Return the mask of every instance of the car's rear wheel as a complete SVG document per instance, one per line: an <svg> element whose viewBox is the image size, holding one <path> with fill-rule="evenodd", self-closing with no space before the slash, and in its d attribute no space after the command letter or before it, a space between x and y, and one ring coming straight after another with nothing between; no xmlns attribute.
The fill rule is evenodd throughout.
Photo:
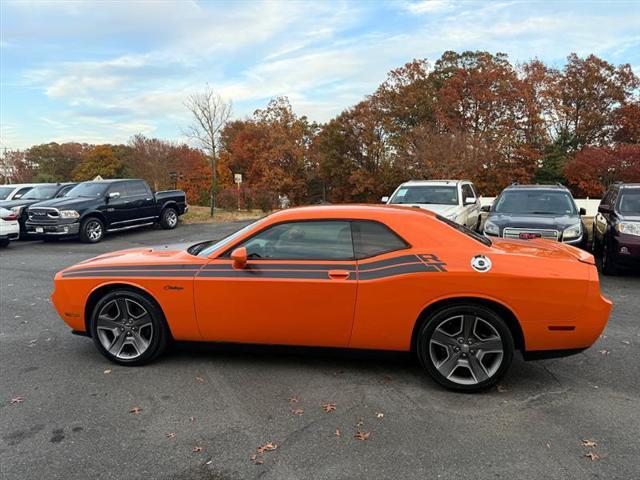
<svg viewBox="0 0 640 480"><path fill-rule="evenodd" d="M3 248L8 246L10 242L10 240L8 239L0 239L0 248Z"/></svg>
<svg viewBox="0 0 640 480"><path fill-rule="evenodd" d="M502 318L493 311L482 306L470 304L463 304L444 308L434 313L423 323L417 337L416 347L418 356L424 368L438 383L452 390L470 392L480 391L496 384L506 372L512 362L514 350L514 342L510 331Z"/></svg>
<svg viewBox="0 0 640 480"><path fill-rule="evenodd" d="M162 211L160 219L160 226L164 229L172 229L176 227L178 223L178 214L176 210L171 207L167 207Z"/></svg>
<svg viewBox="0 0 640 480"><path fill-rule="evenodd" d="M90 217L84 220L83 220L80 226L80 240L85 243L96 243L100 242L103 238L105 233L105 227L103 222L98 218L94 217Z"/></svg>
<svg viewBox="0 0 640 480"><path fill-rule="evenodd" d="M99 300L93 310L91 318L91 335L98 350L108 359L119 364L132 366L145 364L152 360L162 353L167 346L169 335L163 315L158 306L146 296L130 290L117 290L107 294Z"/></svg>

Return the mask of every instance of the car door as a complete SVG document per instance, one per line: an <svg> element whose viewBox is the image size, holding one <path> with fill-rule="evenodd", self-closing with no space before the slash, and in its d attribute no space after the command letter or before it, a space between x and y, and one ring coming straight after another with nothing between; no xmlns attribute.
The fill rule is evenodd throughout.
<svg viewBox="0 0 640 480"><path fill-rule="evenodd" d="M157 215L156 210L155 199L148 186L145 181L139 180L126 182L127 200L128 198L127 211L128 222L132 225L146 223L153 221Z"/></svg>
<svg viewBox="0 0 640 480"><path fill-rule="evenodd" d="M463 214L464 222L459 222L470 228L475 230L478 224L479 213L480 213L479 201L475 192L470 184L462 184L462 192ZM474 199L473 203L466 204L466 199Z"/></svg>
<svg viewBox="0 0 640 480"><path fill-rule="evenodd" d="M116 229L127 225L127 221L129 220L129 202L125 185L126 182L114 182L107 190L104 209L109 228Z"/></svg>
<svg viewBox="0 0 640 480"><path fill-rule="evenodd" d="M195 304L198 321L203 338L210 341L343 347L348 345L352 327L357 288L357 284L350 222L343 220L288 221L270 226L210 262L195 278ZM230 251L239 247L246 247L248 260L245 269L233 268Z"/></svg>

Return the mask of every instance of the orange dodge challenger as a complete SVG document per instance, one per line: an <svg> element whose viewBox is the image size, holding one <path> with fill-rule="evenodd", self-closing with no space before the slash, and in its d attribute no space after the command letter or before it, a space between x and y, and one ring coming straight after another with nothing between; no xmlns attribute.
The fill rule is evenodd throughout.
<svg viewBox="0 0 640 480"><path fill-rule="evenodd" d="M490 240L448 220L423 210L404 207L343 205L295 208L275 213L249 225L223 239L177 248L140 248L102 255L57 272L52 300L60 316L75 332L91 336L98 350L109 359L123 365L141 365L159 356L170 340L251 343L414 351L425 369L438 383L455 390L477 391L496 383L509 367L516 348L528 359L567 355L592 346L605 327L612 303L602 297L593 256L576 248L546 240Z"/></svg>

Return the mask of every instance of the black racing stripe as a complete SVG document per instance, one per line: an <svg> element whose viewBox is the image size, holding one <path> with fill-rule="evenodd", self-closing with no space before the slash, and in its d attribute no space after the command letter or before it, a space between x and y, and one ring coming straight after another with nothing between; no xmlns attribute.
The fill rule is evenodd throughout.
<svg viewBox="0 0 640 480"><path fill-rule="evenodd" d="M329 264L295 264L273 263L266 263L258 264L251 262L249 262L244 270L258 270L262 271L275 270L296 270L300 271L317 270L323 271L334 270L339 270L354 271L356 267L353 265ZM234 268L230 262L225 264L209 264L205 266L205 270L231 270Z"/></svg>
<svg viewBox="0 0 640 480"><path fill-rule="evenodd" d="M383 278L412 273L438 272L441 271L437 266L427 265L423 263L409 264L371 271L361 271L359 274L359 280L370 280Z"/></svg>
<svg viewBox="0 0 640 480"><path fill-rule="evenodd" d="M200 269L203 265L193 264L154 264L152 265L105 266L96 266L79 268L66 271L68 273L98 271L110 271L135 270L139 271L156 270L195 270Z"/></svg>
<svg viewBox="0 0 640 480"><path fill-rule="evenodd" d="M375 269L388 267L392 266L396 266L400 264L412 263L421 262L416 255L405 255L403 256L395 257L384 260L374 262L366 263L359 263L358 267L361 272Z"/></svg>
<svg viewBox="0 0 640 480"><path fill-rule="evenodd" d="M139 270L130 270L128 271L96 271L63 273L63 278L77 278L100 277L194 277L197 272L185 270L184 271L172 270L163 271Z"/></svg>
<svg viewBox="0 0 640 480"><path fill-rule="evenodd" d="M198 278L240 278L263 279L281 278L290 279L315 279L330 280L327 271L286 271L280 270L260 271L244 269L242 270L208 271L204 270L198 274ZM354 273L349 275L349 279L355 279Z"/></svg>

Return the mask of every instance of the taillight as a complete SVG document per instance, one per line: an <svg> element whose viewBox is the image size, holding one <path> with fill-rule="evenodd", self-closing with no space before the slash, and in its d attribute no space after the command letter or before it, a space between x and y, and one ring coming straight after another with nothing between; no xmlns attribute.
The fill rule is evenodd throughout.
<svg viewBox="0 0 640 480"><path fill-rule="evenodd" d="M15 213L10 213L10 214L0 217L1 218L6 221L14 221L18 218Z"/></svg>

